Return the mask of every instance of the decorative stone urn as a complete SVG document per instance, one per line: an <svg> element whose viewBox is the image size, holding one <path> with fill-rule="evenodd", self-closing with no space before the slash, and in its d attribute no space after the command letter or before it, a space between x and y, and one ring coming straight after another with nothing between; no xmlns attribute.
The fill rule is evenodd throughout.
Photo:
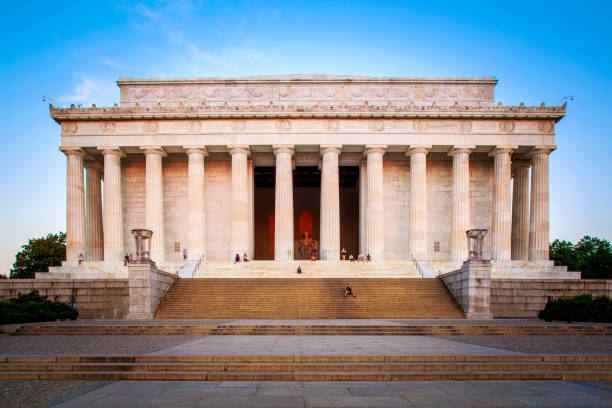
<svg viewBox="0 0 612 408"><path fill-rule="evenodd" d="M153 231L145 229L132 229L131 231L134 236L136 245L136 254L133 261L135 263L153 263L150 257L151 245L151 238L153 234Z"/></svg>
<svg viewBox="0 0 612 408"><path fill-rule="evenodd" d="M484 244L484 238L487 232L487 229L470 229L466 231L468 247L468 260L477 259L482 259L483 250Z"/></svg>

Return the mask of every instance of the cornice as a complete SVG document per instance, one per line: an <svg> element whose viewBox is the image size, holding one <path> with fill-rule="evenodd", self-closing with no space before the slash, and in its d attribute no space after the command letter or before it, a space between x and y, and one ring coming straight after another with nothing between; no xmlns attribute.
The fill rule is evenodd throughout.
<svg viewBox="0 0 612 408"><path fill-rule="evenodd" d="M435 102L429 106L412 104L404 106L396 106L389 102L385 104L371 104L366 101L361 104L348 106L340 101L337 105L314 105L302 106L298 105L276 104L271 100L270 104L254 106L249 104L231 106L226 103L220 106L203 103L197 107L184 107L180 105L175 108L166 107L162 105L150 108L136 106L127 108L117 106L100 108L94 105L90 108L77 108L73 105L69 108L56 108L50 105L50 115L58 123L69 121L110 121L133 120L177 120L200 119L316 119L325 118L348 119L374 118L383 119L515 119L552 120L557 122L564 117L566 110L566 103L559 107L539 106L502 106L500 102L497 106L466 105L438 106Z"/></svg>

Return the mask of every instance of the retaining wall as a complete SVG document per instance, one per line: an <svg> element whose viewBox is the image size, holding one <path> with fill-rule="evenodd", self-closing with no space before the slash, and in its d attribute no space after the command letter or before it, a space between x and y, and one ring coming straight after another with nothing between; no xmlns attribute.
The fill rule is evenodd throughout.
<svg viewBox="0 0 612 408"><path fill-rule="evenodd" d="M79 314L79 318L125 318L128 312L129 304L129 286L128 279L100 279L90 280L82 279L78 280L34 279L8 279L0 281L0 300L16 297L20 293L24 294L37 289L39 294L46 297L50 300L55 300L66 303L70 303L70 297L74 296Z"/></svg>

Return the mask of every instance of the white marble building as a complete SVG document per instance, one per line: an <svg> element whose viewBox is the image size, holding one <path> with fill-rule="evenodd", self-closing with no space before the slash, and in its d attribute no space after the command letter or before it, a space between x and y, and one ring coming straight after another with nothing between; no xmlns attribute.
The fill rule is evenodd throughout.
<svg viewBox="0 0 612 408"><path fill-rule="evenodd" d="M67 262L53 273L70 273L72 277L126 277L122 257L135 251L130 229L143 227L153 230L152 259L168 269L182 268L185 249L189 261L200 269L208 264L225 263L237 252L256 260L293 261L297 243L306 236L318 241L318 262L337 262L342 247L352 254L370 254L374 264L405 265L414 257L429 276L455 269L467 258L466 229L486 227L485 257L492 259L494 277L568 277L572 275L548 261L549 223L548 155L555 149L554 126L565 115L565 107L503 106L494 102L495 78L388 78L311 75L206 79L119 79L120 103L108 108L51 108L51 117L61 125L61 149L67 157ZM86 260L78 267L79 254Z"/></svg>

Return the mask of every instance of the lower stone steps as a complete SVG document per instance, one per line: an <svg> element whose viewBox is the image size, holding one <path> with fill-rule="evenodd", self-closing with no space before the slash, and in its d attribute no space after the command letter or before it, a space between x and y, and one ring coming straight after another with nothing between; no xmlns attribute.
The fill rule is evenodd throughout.
<svg viewBox="0 0 612 408"><path fill-rule="evenodd" d="M517 336L536 335L559 336L612 336L612 326L586 325L529 325L523 326L485 325L410 326L344 325L214 325L209 326L191 325L162 326L150 325L118 325L110 326L89 324L85 325L71 324L26 324L16 331L14 335L179 335L364 335L435 336L458 335L467 336L490 335Z"/></svg>
<svg viewBox="0 0 612 408"><path fill-rule="evenodd" d="M0 357L0 380L189 380L212 381L337 381L482 380L612 380L612 356L550 356L518 355L514 356L226 356L10 356Z"/></svg>

